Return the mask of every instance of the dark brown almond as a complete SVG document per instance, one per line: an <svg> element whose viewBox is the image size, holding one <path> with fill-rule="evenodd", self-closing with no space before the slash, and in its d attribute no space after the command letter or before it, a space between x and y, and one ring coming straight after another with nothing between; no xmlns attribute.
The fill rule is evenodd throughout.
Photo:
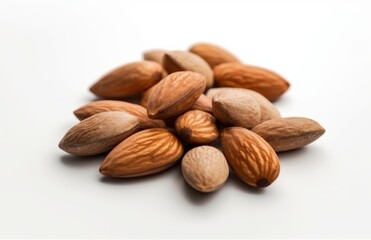
<svg viewBox="0 0 371 240"><path fill-rule="evenodd" d="M325 129L317 122L311 119L300 117L291 117L287 118L275 119L270 120L258 125L251 130L256 133L266 140L273 148L277 152L292 150L298 148L308 145L316 140L325 133Z"/></svg>

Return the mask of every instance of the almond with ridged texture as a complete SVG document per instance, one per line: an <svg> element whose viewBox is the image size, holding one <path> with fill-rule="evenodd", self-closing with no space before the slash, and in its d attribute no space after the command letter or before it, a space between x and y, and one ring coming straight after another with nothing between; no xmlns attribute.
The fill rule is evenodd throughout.
<svg viewBox="0 0 371 240"><path fill-rule="evenodd" d="M59 147L63 150L71 154L79 156L85 156L94 155L106 152L112 149L123 140L139 130L140 124L138 118L130 114L123 112L102 112L85 119L70 129L63 138L59 144Z"/></svg>
<svg viewBox="0 0 371 240"><path fill-rule="evenodd" d="M252 95L248 93L242 91L234 92L230 92L226 91L219 94L213 97L212 103L214 116L221 122L226 125L238 126L250 129L259 124L261 117L261 113L260 106Z"/></svg>
<svg viewBox="0 0 371 240"><path fill-rule="evenodd" d="M158 173L174 165L179 158L183 155L183 147L180 141L168 130L160 128L153 128L151 129L143 130L131 136L123 141L112 150L101 165L100 172L104 175L112 177L121 177L126 178L143 176Z"/></svg>
<svg viewBox="0 0 371 240"><path fill-rule="evenodd" d="M155 62L151 61L141 61L124 65L118 68L107 74L103 77L90 88L91 92L100 97L110 99L121 99L134 96L144 91L154 85L162 79L162 75L163 69L161 65Z"/></svg>
<svg viewBox="0 0 371 240"><path fill-rule="evenodd" d="M211 114L198 110L192 110L185 113L178 118L175 123L175 128L178 135L185 141L192 144L207 144L217 139L219 135L219 131L216 124L216 120Z"/></svg>
<svg viewBox="0 0 371 240"><path fill-rule="evenodd" d="M183 72L176 72L169 75L156 85L156 86L150 93L147 104L147 113L150 118L155 119L166 119L179 116L181 114L190 109L205 89L206 84L206 80L204 76L195 72L185 71Z"/></svg>
<svg viewBox="0 0 371 240"><path fill-rule="evenodd" d="M82 120L98 113L102 112L117 111L122 112L126 112L134 116L138 117L140 122L140 126L142 129L151 128L164 128L165 124L162 120L158 120L150 119L147 115L147 110L143 107L139 105L122 101L110 100L102 100L98 101L94 101L81 107L74 111L74 115L80 120Z"/></svg>
<svg viewBox="0 0 371 240"><path fill-rule="evenodd" d="M213 114L212 103L212 99L203 94L201 94L199 98L196 101L191 107L192 110L199 110Z"/></svg>
<svg viewBox="0 0 371 240"><path fill-rule="evenodd" d="M221 188L227 179L229 174L229 169L228 164L223 154L217 149L213 147L209 146L201 146L192 149L186 153L182 160L181 166L183 175L187 183L193 188L201 192L212 192L217 190Z"/></svg>
<svg viewBox="0 0 371 240"><path fill-rule="evenodd" d="M233 93L234 92L242 91L253 96L258 103L260 107L261 113L261 117L259 123L261 123L271 119L274 119L281 118L281 116L277 108L267 99L262 95L259 93L252 90L239 88L232 88L224 87L222 88L212 88L208 90L207 95L210 99L211 98L220 93L228 91Z"/></svg>
<svg viewBox="0 0 371 240"><path fill-rule="evenodd" d="M230 167L239 178L247 184L253 187L261 188L269 186L279 176L280 166L279 160L275 152L272 148L263 138L251 131L240 127L230 127L224 129L221 134L221 143L222 149Z"/></svg>
<svg viewBox="0 0 371 240"><path fill-rule="evenodd" d="M199 43L194 45L188 50L191 52L199 56L205 60L210 66L212 68L213 68L218 65L225 63L236 62L240 62L238 58L236 57L231 53L225 49L219 46L213 44L205 43Z"/></svg>
<svg viewBox="0 0 371 240"><path fill-rule="evenodd" d="M245 65L238 63L225 63L219 65L214 68L214 76L215 82L218 87L227 87L244 88L253 90L258 92L271 101L277 100L289 87L289 83L283 78L277 74L269 70L262 68L254 66L249 65Z"/></svg>
<svg viewBox="0 0 371 240"><path fill-rule="evenodd" d="M163 65L165 69L168 73L172 73L180 71L189 71L196 72L202 74L206 78L207 82L207 88L212 87L214 83L213 74L212 70L206 61L197 55L190 52L184 51L169 51L164 55Z"/></svg>
<svg viewBox="0 0 371 240"><path fill-rule="evenodd" d="M296 149L308 145L316 140L325 133L325 129L317 122L313 120L308 118L298 117L291 117L287 118L276 119L270 120L258 125L251 130L256 133L266 140L273 148L277 152L286 151Z"/></svg>

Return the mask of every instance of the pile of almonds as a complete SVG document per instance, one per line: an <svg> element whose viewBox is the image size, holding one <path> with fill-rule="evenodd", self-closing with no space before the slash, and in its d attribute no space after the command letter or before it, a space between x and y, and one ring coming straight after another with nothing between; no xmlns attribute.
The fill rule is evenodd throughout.
<svg viewBox="0 0 371 240"><path fill-rule="evenodd" d="M182 173L187 183L196 190L203 192L211 192L221 188L228 177L231 169L237 177L250 186L259 188L268 186L279 176L280 163L276 152L286 151L302 147L318 139L325 131L316 121L301 117L282 118L279 112L271 102L277 100L289 87L289 83L276 73L263 68L243 64L233 54L218 46L203 43L194 45L187 51L175 51L153 50L145 52L143 61L123 65L104 76L90 88L91 92L104 100L94 101L74 111L75 116L82 121L70 129L60 142L59 147L70 154L86 156L109 152L99 170L104 176L126 178L144 176L160 172L174 165L181 159Z"/></svg>

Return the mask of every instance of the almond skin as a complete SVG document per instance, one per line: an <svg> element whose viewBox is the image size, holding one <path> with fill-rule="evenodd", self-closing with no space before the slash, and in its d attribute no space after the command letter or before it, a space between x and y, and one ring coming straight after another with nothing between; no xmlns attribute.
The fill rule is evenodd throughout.
<svg viewBox="0 0 371 240"><path fill-rule="evenodd" d="M244 92L253 96L258 103L260 107L261 113L261 117L259 123L261 123L271 119L274 119L281 118L281 116L277 108L267 99L262 95L259 93L252 90L240 88L229 88L226 87L222 88L212 88L208 90L207 95L210 98L214 97L214 96L226 91L233 92L231 93L240 91Z"/></svg>
<svg viewBox="0 0 371 240"><path fill-rule="evenodd" d="M209 88L213 86L214 82L213 76L213 72L207 62L197 55L189 52L183 51L170 51L165 54L163 62L163 66L168 73L172 73L180 71L189 71L196 72L202 74L206 78L207 82L207 87Z"/></svg>
<svg viewBox="0 0 371 240"><path fill-rule="evenodd" d="M279 160L275 152L272 148L263 138L251 131L240 127L230 127L223 130L221 134L221 144L223 152L231 168L237 176L247 184L254 187L260 188L269 186L279 175L280 167Z"/></svg>
<svg viewBox="0 0 371 240"><path fill-rule="evenodd" d="M175 129L178 135L185 141L192 144L207 144L217 139L219 135L219 131L216 124L216 120L211 114L198 110L193 110L185 113L178 118L175 123Z"/></svg>
<svg viewBox="0 0 371 240"><path fill-rule="evenodd" d="M90 88L90 91L96 95L103 98L114 99L121 99L134 96L142 92L152 86L158 82L162 79L162 75L163 69L161 65L155 62L151 61L142 61L140 62L136 62L125 65L109 73L103 77Z"/></svg>
<svg viewBox="0 0 371 240"><path fill-rule="evenodd" d="M238 126L250 129L259 124L261 117L261 112L260 107L253 96L245 92L240 91L236 92L230 92L226 91L219 94L213 97L212 103L214 116L221 122L226 125L231 125Z"/></svg>
<svg viewBox="0 0 371 240"><path fill-rule="evenodd" d="M155 119L166 119L178 116L191 108L195 101L197 100L204 90L206 85L206 80L204 76L195 72L186 71L182 72L176 72L169 75L156 85L156 87L150 93L148 100L147 113L150 118Z"/></svg>
<svg viewBox="0 0 371 240"><path fill-rule="evenodd" d="M160 128L153 128L151 129L143 130L131 136L123 141L112 150L101 165L100 172L104 175L112 177L124 177L122 178L136 177L148 175L160 172L174 165L179 158L183 155L183 147L180 141L168 130Z"/></svg>
<svg viewBox="0 0 371 240"><path fill-rule="evenodd" d="M212 68L213 68L218 65L225 63L236 62L240 62L238 58L236 58L233 54L229 52L225 49L219 46L213 45L215 44L203 43L199 43L194 45L188 50L191 52L199 56L205 60L210 66Z"/></svg>
<svg viewBox="0 0 371 240"><path fill-rule="evenodd" d="M140 122L140 126L142 129L151 128L165 128L165 123L161 120L156 120L150 119L147 115L147 110L143 107L139 105L122 101L110 100L101 100L99 101L95 101L81 107L74 111L74 115L80 120L82 120L98 113L103 112L117 111L122 112L126 112L134 116L138 117Z"/></svg>
<svg viewBox="0 0 371 240"><path fill-rule="evenodd" d="M186 153L182 160L181 166L183 175L187 183L193 188L201 192L212 192L217 190L221 188L227 179L229 174L229 168L226 160L223 154L217 149L213 147L209 146L201 146L192 149Z"/></svg>
<svg viewBox="0 0 371 240"><path fill-rule="evenodd" d="M270 120L258 125L251 130L256 133L266 140L272 147L276 152L286 151L296 149L308 145L316 140L325 133L325 129L317 122L311 119L300 117L291 117L287 118L276 119Z"/></svg>
<svg viewBox="0 0 371 240"><path fill-rule="evenodd" d="M163 59L166 52L165 50L159 49L152 49L154 50L149 50L143 53L143 59L149 61L153 61L159 63L162 67L163 65ZM164 69L163 71L162 78L166 77L168 74Z"/></svg>
<svg viewBox="0 0 371 240"><path fill-rule="evenodd" d="M253 90L258 92L271 101L277 100L289 87L289 83L284 79L280 76L273 72L263 68L247 65L243 65L239 63L226 63L218 65L214 69L214 76L216 85L220 87L227 87L244 88Z"/></svg>
<svg viewBox="0 0 371 240"><path fill-rule="evenodd" d="M140 124L138 118L127 113L123 112L103 112L94 115L82 121L70 129L63 138L59 144L59 147L63 150L71 154L79 156L85 156L94 155L106 152L112 149L123 140L134 133L139 130Z"/></svg>
<svg viewBox="0 0 371 240"><path fill-rule="evenodd" d="M201 94L199 98L196 101L191 107L192 110L199 110L213 114L212 103L212 99L203 94Z"/></svg>

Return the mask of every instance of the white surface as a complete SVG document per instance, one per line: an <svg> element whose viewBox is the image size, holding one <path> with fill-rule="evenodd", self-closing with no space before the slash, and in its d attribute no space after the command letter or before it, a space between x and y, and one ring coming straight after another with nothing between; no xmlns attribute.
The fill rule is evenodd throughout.
<svg viewBox="0 0 371 240"><path fill-rule="evenodd" d="M0 1L0 8L0 144L1 148L0 199L0 237L275 237L370 237L371 195L370 110L371 70L371 9L367 1L325 1L297 3L293 1L212 1L208 2L186 1L179 4L166 1ZM266 67L279 72L291 82L292 87L277 104L284 116L306 116L318 120L327 130L326 134L315 143L299 151L281 154L281 175L272 186L260 192L253 191L232 176L221 191L208 195L198 194L186 186L177 167L152 177L129 180L113 180L104 178L97 172L103 156L81 159L69 156L58 149L57 144L66 131L77 122L71 111L95 98L86 89L104 73L121 64L140 59L142 51L151 48L184 49L198 41L207 41L217 43L234 52L245 62Z"/></svg>

